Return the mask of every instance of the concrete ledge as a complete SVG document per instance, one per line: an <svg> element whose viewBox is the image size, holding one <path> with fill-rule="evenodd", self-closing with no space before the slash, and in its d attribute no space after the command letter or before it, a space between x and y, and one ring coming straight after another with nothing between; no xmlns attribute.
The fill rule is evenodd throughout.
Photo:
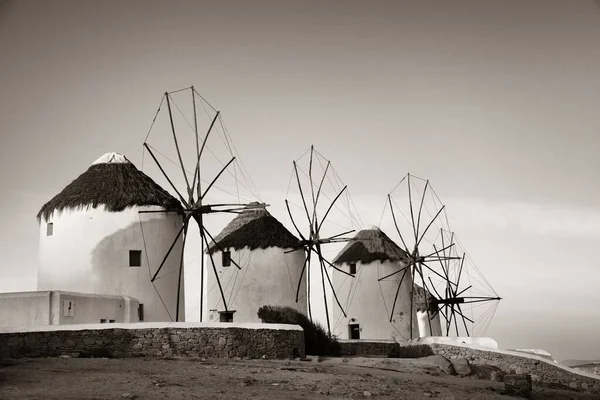
<svg viewBox="0 0 600 400"><path fill-rule="evenodd" d="M215 358L253 358L286 359L305 356L304 332L299 326L293 325L267 324L195 323L148 323L116 324L103 324L46 326L31 327L22 331L0 332L0 357L9 358L70 356L75 357L158 357L173 356Z"/></svg>

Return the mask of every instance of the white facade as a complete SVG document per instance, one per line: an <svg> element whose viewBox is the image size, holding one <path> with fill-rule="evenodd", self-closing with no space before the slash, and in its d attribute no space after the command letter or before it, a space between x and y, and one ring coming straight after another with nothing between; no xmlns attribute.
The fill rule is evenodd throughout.
<svg viewBox="0 0 600 400"><path fill-rule="evenodd" d="M399 290L397 289L404 272L398 273L381 281L378 280L405 267L402 262L376 261L366 264L356 263L356 276L352 278L338 271L333 272L333 283L338 297L346 312L345 318L337 305L333 307L332 334L341 339L352 339L351 330L355 328L358 323L359 339L382 340L401 340L410 339L410 307L411 285L412 281L410 271L407 270ZM412 317L413 337L418 337L418 325L416 316ZM350 273L350 264L346 263L336 266ZM398 293L391 323L390 316L397 291Z"/></svg>
<svg viewBox="0 0 600 400"><path fill-rule="evenodd" d="M418 311L416 312L418 323L419 333L419 337L442 336L441 324L440 319L440 314L438 311L434 316L432 312L428 313L425 311Z"/></svg>
<svg viewBox="0 0 600 400"><path fill-rule="evenodd" d="M239 250L230 249L230 258L240 266L240 271L232 262L229 266L223 267L223 252L215 251L212 255L227 303L228 310L233 311L233 323L257 323L261 322L257 315L258 310L261 306L268 305L293 307L306 315L307 310L306 287L306 272L302 277L299 302L296 302L296 291L305 258L303 249L285 254L288 249L273 247L251 250L246 247ZM203 300L202 322L219 322L221 317L220 312L225 311L222 299L212 266L210 257L207 253L205 257L204 269L205 285Z"/></svg>
<svg viewBox="0 0 600 400"><path fill-rule="evenodd" d="M34 326L110 323L123 323L138 322L138 307L139 303L136 299L126 296L97 295L84 293L53 291L33 291L26 292L0 293L0 327L24 328Z"/></svg>
<svg viewBox="0 0 600 400"><path fill-rule="evenodd" d="M109 212L101 205L96 208L89 207L55 211L47 222L43 216L40 222L40 264L38 276L38 290L58 290L106 295L133 296L142 304L143 321L176 321L176 305L182 242L181 236L162 269L157 280L151 284L151 276L155 272L182 225L182 216L175 213L151 213L139 214L139 210L161 210L160 206L131 207L119 212ZM141 266L130 266L130 251L141 251ZM179 321L184 321L184 288L182 275L180 296Z"/></svg>

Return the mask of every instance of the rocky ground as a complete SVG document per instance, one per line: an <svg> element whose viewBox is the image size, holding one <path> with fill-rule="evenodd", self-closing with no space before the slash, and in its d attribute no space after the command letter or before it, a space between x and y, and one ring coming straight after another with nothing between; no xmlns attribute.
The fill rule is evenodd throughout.
<svg viewBox="0 0 600 400"><path fill-rule="evenodd" d="M177 359L145 359L57 358L6 360L0 363L0 399L78 399L303 399L345 399L368 398L391 399L507 399L512 398L501 394L505 384L491 379L500 379L501 372L483 367L467 376L448 375L448 365L437 356L418 359L341 358L317 361L229 360ZM567 391L553 388L534 386L534 399L598 399L600 396Z"/></svg>

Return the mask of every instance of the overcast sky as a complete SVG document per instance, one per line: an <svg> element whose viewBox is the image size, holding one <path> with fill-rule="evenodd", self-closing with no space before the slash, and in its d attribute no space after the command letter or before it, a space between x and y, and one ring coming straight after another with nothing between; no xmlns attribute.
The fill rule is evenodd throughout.
<svg viewBox="0 0 600 400"><path fill-rule="evenodd" d="M193 85L223 113L230 134L254 182L268 203L279 204L272 212L282 220L282 204L292 164L312 143L330 160L351 189L365 224L378 224L386 194L408 172L429 178L447 207L452 227L495 289L504 299L488 332L503 347L545 348L558 359L600 357L599 260L596 250L600 239L600 44L600 9L595 1L292 1L102 1L38 1L0 2L0 156L1 164L0 291L36 290L38 227L35 216L40 207L104 153L117 150L139 166L144 138L163 92Z"/></svg>

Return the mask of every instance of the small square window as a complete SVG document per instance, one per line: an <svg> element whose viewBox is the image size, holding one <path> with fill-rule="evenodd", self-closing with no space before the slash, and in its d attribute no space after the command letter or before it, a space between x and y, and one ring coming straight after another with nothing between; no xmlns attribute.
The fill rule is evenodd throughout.
<svg viewBox="0 0 600 400"><path fill-rule="evenodd" d="M115 320L114 319L110 319L109 322L110 323L115 323Z"/></svg>
<svg viewBox="0 0 600 400"><path fill-rule="evenodd" d="M350 265L349 263L349 271L350 269L349 273L353 275L357 274L356 273L356 265L355 263L351 263Z"/></svg>
<svg viewBox="0 0 600 400"><path fill-rule="evenodd" d="M47 224L47 236L52 236L53 234L53 224L54 223L50 222L48 223Z"/></svg>
<svg viewBox="0 0 600 400"><path fill-rule="evenodd" d="M142 254L141 250L130 250L129 253L129 266L132 267L141 267L141 254Z"/></svg>
<svg viewBox="0 0 600 400"><path fill-rule="evenodd" d="M222 266L225 267L229 267L231 264L231 255L230 251L223 251L222 254Z"/></svg>
<svg viewBox="0 0 600 400"><path fill-rule="evenodd" d="M100 323L106 323L106 319L100 319Z"/></svg>

